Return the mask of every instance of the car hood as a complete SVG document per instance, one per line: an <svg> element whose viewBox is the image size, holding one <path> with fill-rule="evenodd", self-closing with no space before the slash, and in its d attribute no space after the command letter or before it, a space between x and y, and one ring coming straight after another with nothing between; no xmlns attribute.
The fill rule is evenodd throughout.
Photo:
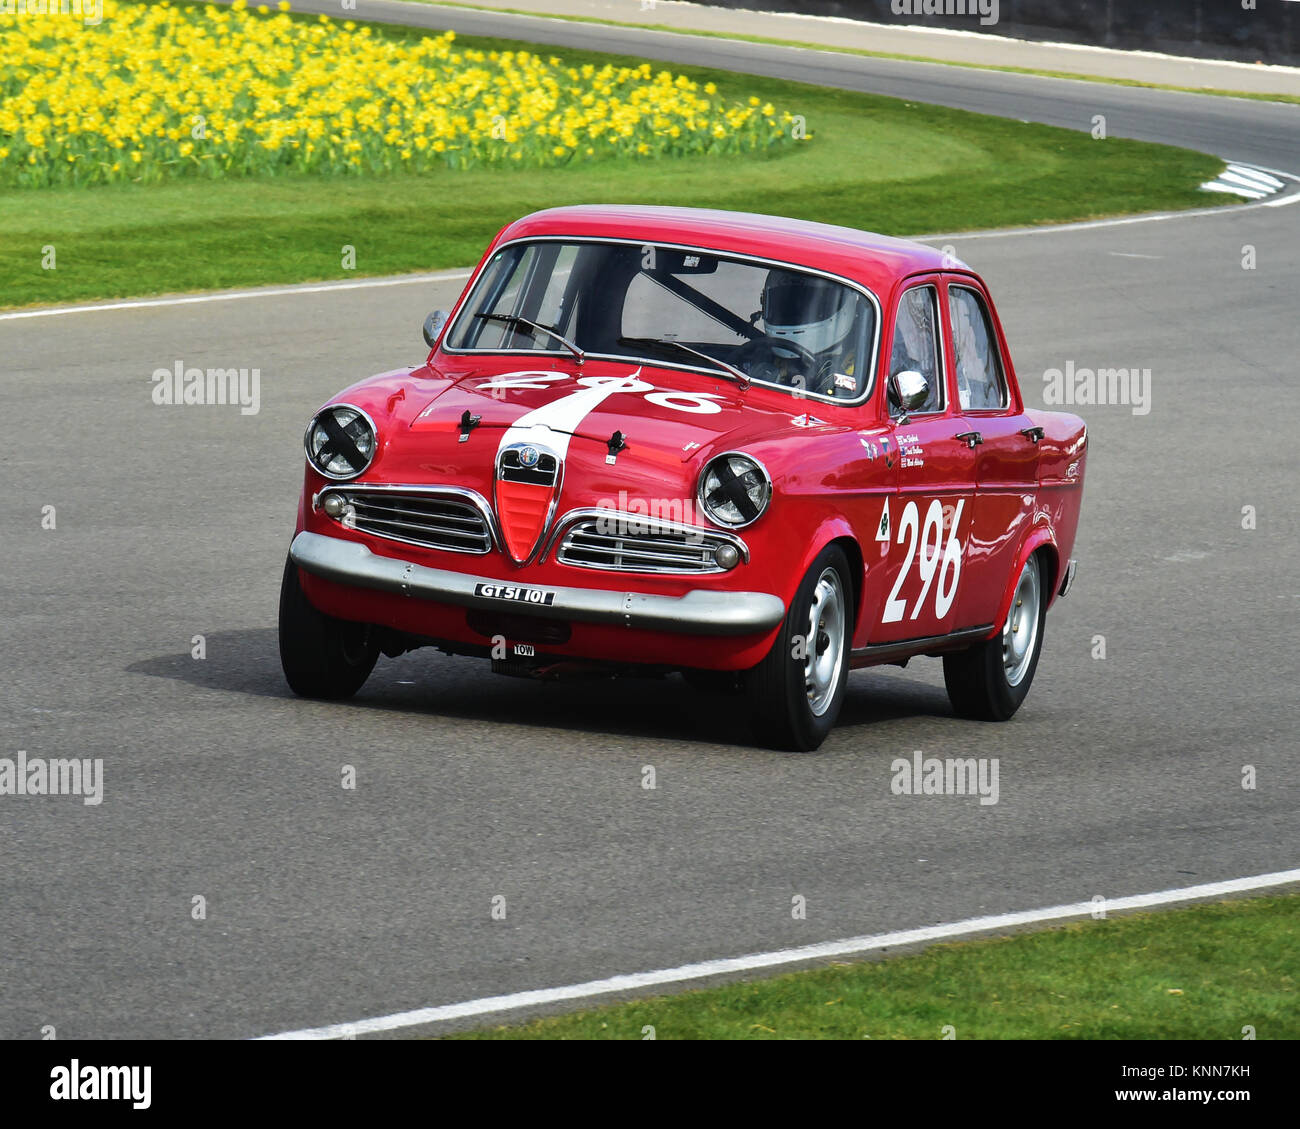
<svg viewBox="0 0 1300 1129"><path fill-rule="evenodd" d="M616 432L621 434L620 461L649 463L676 477L684 467L714 452L787 427L807 410L808 402L752 386L744 392L732 380L671 369L596 361L577 366L558 364L528 368L518 363L502 365L497 357L495 362L456 372L442 371L446 386L410 420L409 433L430 455L444 444L455 444L462 460L469 461L480 451L494 459L498 450L512 442L536 442L573 457L594 446L603 459ZM461 425L467 411L474 424L469 441L460 445Z"/></svg>

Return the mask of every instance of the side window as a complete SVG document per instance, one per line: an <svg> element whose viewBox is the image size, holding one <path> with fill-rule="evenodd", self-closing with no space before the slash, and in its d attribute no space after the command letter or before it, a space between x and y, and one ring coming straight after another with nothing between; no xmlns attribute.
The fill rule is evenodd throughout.
<svg viewBox="0 0 1300 1129"><path fill-rule="evenodd" d="M962 410L1000 409L1007 406L1006 388L990 317L980 296L968 288L950 285L949 294L956 376Z"/></svg>
<svg viewBox="0 0 1300 1129"><path fill-rule="evenodd" d="M925 405L912 414L939 412L944 408L944 377L938 361L938 343L937 290L932 284L910 288L901 296L895 323L890 366L890 377L907 370L917 371L924 376L929 386L929 394Z"/></svg>

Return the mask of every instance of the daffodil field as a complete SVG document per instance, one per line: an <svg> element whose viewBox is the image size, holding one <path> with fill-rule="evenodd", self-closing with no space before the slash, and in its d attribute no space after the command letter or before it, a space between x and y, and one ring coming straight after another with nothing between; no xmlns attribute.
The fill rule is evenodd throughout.
<svg viewBox="0 0 1300 1129"><path fill-rule="evenodd" d="M394 36L347 20L291 18L283 1L278 12L250 7L107 2L97 26L56 10L54 14L0 16L0 187L33 187L305 173L331 176L483 166L548 167L618 155L647 158L710 153L750 153L794 142L793 117L754 97L728 104L715 86L645 65L568 65L560 58L527 52L459 50L453 34Z"/></svg>

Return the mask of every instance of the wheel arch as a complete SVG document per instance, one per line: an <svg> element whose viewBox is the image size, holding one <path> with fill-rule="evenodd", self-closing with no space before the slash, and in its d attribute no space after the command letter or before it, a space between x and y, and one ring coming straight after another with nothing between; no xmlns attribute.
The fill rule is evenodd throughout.
<svg viewBox="0 0 1300 1129"><path fill-rule="evenodd" d="M809 539L808 546L798 568L791 594L795 591L815 559L831 544L839 544L848 559L853 590L853 613L851 623L856 630L865 595L865 559L860 544L849 523L839 516L824 520ZM788 608L790 601L788 597L786 601Z"/></svg>
<svg viewBox="0 0 1300 1129"><path fill-rule="evenodd" d="M1000 631L1010 609L1017 582L1025 565L1032 556L1041 553L1044 559L1047 573L1044 586L1047 592L1047 608L1052 607L1061 583L1061 557L1052 529L1044 524L1033 528L1025 538L1015 559L1015 565L1008 577L989 638L994 636Z"/></svg>

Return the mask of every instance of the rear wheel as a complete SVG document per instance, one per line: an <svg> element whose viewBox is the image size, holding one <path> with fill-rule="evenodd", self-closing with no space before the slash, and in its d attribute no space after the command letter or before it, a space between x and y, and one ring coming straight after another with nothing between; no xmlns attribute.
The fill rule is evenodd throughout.
<svg viewBox="0 0 1300 1129"><path fill-rule="evenodd" d="M293 693L309 698L340 699L352 696L366 681L377 661L379 648L370 625L336 619L319 612L308 600L300 585L298 568L291 559L286 561L279 603L279 645L283 671Z"/></svg>
<svg viewBox="0 0 1300 1129"><path fill-rule="evenodd" d="M765 659L744 675L754 724L762 740L777 748L808 752L820 746L835 724L844 699L848 673L853 599L848 561L840 546L830 545L818 556L800 584L778 635Z"/></svg>
<svg viewBox="0 0 1300 1129"><path fill-rule="evenodd" d="M944 656L945 684L954 710L959 716L980 720L1004 721L1014 715L1027 695L1042 648L1047 600L1044 560L1036 553L1025 563L1018 580L1006 621L998 635L965 651Z"/></svg>

